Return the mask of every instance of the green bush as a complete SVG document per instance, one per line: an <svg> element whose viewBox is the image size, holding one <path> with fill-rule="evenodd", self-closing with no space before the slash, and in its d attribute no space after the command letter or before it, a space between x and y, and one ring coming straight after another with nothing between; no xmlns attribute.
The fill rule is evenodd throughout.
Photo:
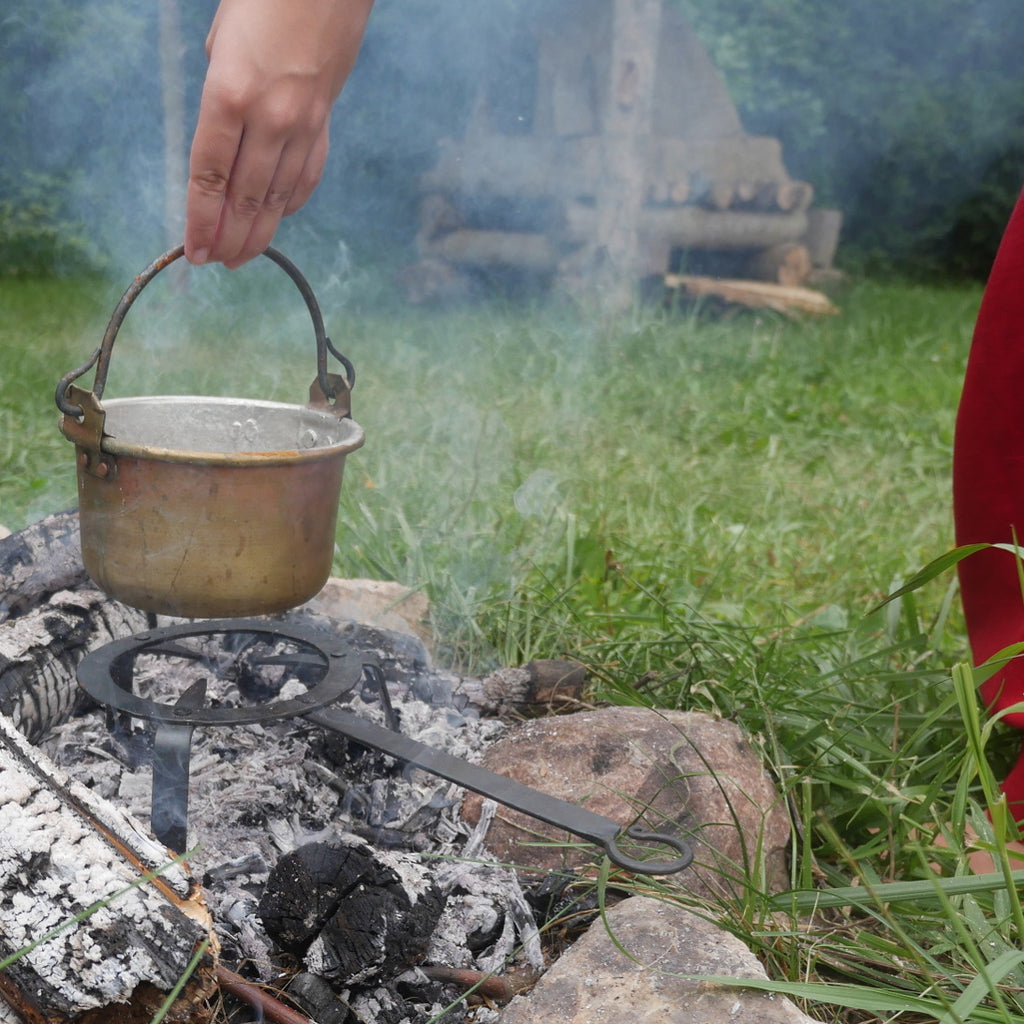
<svg viewBox="0 0 1024 1024"><path fill-rule="evenodd" d="M843 251L859 263L932 275L939 272L985 277L1002 230L1024 178L1019 141L1024 112L1024 94L1018 84L1019 54L1024 43L1024 25L1014 0L981 0L968 6L953 0L860 0L854 5L824 0L675 0L705 43L726 80L748 131L779 137L790 173L815 185L818 205L836 205L844 210Z"/></svg>
<svg viewBox="0 0 1024 1024"><path fill-rule="evenodd" d="M0 275L43 276L54 274L66 274L98 269L98 258L86 235L84 225L69 218L62 208L67 182L49 175L28 173L17 185L0 181Z"/></svg>

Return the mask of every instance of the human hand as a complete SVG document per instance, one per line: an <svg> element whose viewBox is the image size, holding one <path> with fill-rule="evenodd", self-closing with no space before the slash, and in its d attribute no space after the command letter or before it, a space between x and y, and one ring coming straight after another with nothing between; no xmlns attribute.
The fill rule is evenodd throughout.
<svg viewBox="0 0 1024 1024"><path fill-rule="evenodd" d="M320 180L327 155L330 111L354 64L373 0L221 0L205 45L209 61L191 153L186 208L185 253L191 263L220 262L234 269L262 252L270 242L282 217L295 212L308 200Z"/></svg>

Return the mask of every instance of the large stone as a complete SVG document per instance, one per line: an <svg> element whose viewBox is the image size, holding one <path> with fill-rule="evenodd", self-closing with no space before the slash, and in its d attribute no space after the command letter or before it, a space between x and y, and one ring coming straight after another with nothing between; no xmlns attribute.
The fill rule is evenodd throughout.
<svg viewBox="0 0 1024 1024"><path fill-rule="evenodd" d="M365 579L344 579L333 577L328 579L321 591L303 607L336 620L350 620L378 628L411 635L425 642L430 641L429 602L426 595L396 582Z"/></svg>
<svg viewBox="0 0 1024 1024"><path fill-rule="evenodd" d="M608 929L598 920L546 973L530 993L516 997L499 1016L499 1024L585 1024L628 1021L632 1024L734 1024L738 1021L756 1021L760 1024L815 1024L788 999L775 994L702 980L709 977L768 979L760 963L740 940L677 904L635 896L611 908L607 915Z"/></svg>
<svg viewBox="0 0 1024 1024"><path fill-rule="evenodd" d="M685 837L696 852L693 865L677 876L689 890L707 894L752 887L767 892L788 888L787 853L791 839L791 825L785 803L743 732L735 724L703 713L614 707L521 723L484 754L484 767L612 819L625 827L639 820L649 830ZM525 869L579 869L593 857L593 849L558 829L501 806L487 836L488 847L501 859ZM471 823L479 819L481 797L469 795L462 811Z"/></svg>

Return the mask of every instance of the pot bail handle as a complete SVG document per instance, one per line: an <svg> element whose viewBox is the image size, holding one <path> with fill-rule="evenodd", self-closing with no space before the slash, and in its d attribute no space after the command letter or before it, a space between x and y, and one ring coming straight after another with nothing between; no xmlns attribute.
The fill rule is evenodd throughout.
<svg viewBox="0 0 1024 1024"><path fill-rule="evenodd" d="M319 406L325 406L341 418L350 414L348 395L355 381L355 371L351 362L339 352L327 336L319 304L309 283L292 261L271 246L262 253L283 269L297 287L306 305L313 323L317 352L317 376L311 388L311 397ZM60 412L77 419L85 414L83 407L69 399L68 392L75 381L92 368L96 367L91 395L98 401L103 394L115 339L129 309L143 289L156 275L184 254L184 245L180 244L160 256L135 277L115 308L108 324L101 344L86 363L65 375L57 385L55 400ZM342 365L346 375L329 373L327 367L328 350ZM81 389L73 388L75 399L81 395Z"/></svg>

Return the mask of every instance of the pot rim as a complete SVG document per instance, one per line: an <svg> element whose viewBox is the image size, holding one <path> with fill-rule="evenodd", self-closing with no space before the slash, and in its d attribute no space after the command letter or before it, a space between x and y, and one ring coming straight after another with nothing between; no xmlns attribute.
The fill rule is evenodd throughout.
<svg viewBox="0 0 1024 1024"><path fill-rule="evenodd" d="M366 439L363 429L349 417L340 418L325 410L287 403L232 397L177 395L119 397L104 401L103 408L108 413L121 407L157 404L164 406L180 405L231 408L243 406L251 410L269 409L293 412L314 420L321 420L336 430L340 429L345 436L339 441L308 449L295 448L266 451L237 451L223 452L170 448L133 442L104 433L100 447L103 452L116 456L184 464L226 466L242 468L301 464L342 457L361 447Z"/></svg>

